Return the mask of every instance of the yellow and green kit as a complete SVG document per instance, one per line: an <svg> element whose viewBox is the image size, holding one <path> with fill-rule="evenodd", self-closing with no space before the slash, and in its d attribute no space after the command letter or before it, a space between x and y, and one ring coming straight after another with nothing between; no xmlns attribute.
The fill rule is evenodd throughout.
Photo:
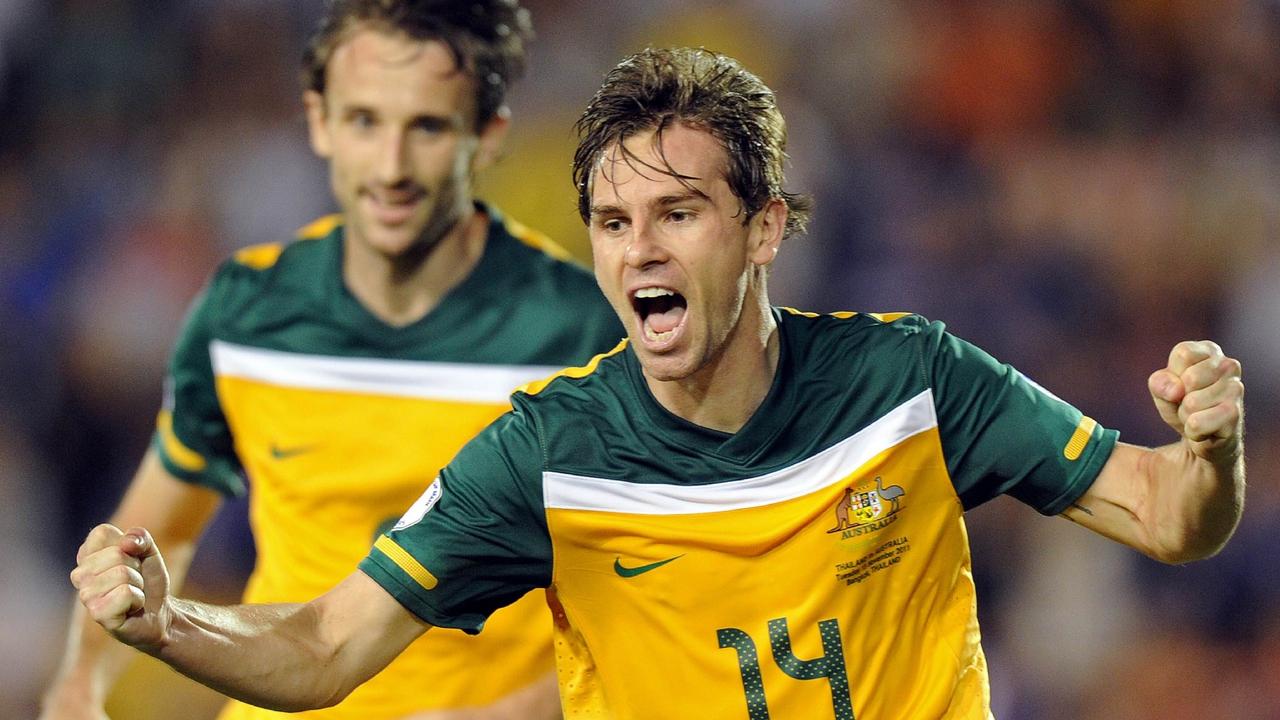
<svg viewBox="0 0 1280 720"><path fill-rule="evenodd" d="M406 517L378 543L360 567L428 623L477 632L491 612L536 587L550 588L556 633L555 648L566 718L811 719L988 718L990 702L963 511L1005 492L1050 516L1059 513L1088 488L1109 456L1118 436L974 346L917 316L821 315L778 309L780 364L764 401L741 430L731 435L692 424L665 410L649 392L636 357L627 346L515 394L512 410L463 449Z"/></svg>
<svg viewBox="0 0 1280 720"><path fill-rule="evenodd" d="M343 225L338 216L314 224L294 242L246 248L222 266L196 302L175 349L155 442L166 468L180 478L233 495L247 492L258 559L244 596L247 602L304 602L324 593L352 572L378 536L400 517L463 444L508 409L513 388L614 346L624 332L587 271L568 262L551 242L481 205L490 220L485 250L475 269L424 318L405 327L391 327L374 317L349 292L342 281ZM334 708L301 716L328 719L390 720L417 711L484 705L532 682L553 669L551 619L540 591L493 615L490 632L476 639L459 632L434 632L415 643L390 666ZM285 717L233 702L222 715L223 720Z"/></svg>

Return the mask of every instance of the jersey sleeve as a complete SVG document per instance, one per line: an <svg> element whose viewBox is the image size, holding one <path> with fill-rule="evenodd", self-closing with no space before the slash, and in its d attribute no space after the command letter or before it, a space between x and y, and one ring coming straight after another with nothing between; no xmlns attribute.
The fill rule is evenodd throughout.
<svg viewBox="0 0 1280 720"><path fill-rule="evenodd" d="M552 558L541 493L542 450L536 432L526 415L518 410L504 415L467 444L390 532L380 537L358 567L416 615L433 625L478 633L491 612L512 603L533 588L550 585Z"/></svg>
<svg viewBox="0 0 1280 720"><path fill-rule="evenodd" d="M1008 365L999 362L981 349L946 332L942 323L934 322L923 326L924 370L934 391L941 440L948 471L966 510L1005 492L1045 515L1058 515L1089 488L1117 443L1118 432L1103 427Z"/></svg>
<svg viewBox="0 0 1280 720"><path fill-rule="evenodd" d="M165 384L163 405L158 417L153 444L166 470L179 479L213 489L227 496L240 496L246 491L241 466L234 449L231 433L217 397L210 349L223 269L194 301L172 352Z"/></svg>

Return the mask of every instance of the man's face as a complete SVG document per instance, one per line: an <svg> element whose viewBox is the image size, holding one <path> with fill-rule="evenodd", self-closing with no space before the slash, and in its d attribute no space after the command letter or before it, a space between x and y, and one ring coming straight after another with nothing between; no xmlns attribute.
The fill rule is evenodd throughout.
<svg viewBox="0 0 1280 720"><path fill-rule="evenodd" d="M477 133L475 126L476 101L474 78L457 67L446 45L436 41L415 41L404 35L360 28L335 49L328 64L325 94L307 92L305 98L312 144L317 153L330 161L332 188L346 217L348 237L387 257L399 257L412 250L429 250L471 210L471 180L478 163L492 156L505 129L505 120L497 117Z"/></svg>
<svg viewBox="0 0 1280 720"><path fill-rule="evenodd" d="M677 123L663 131L661 151L655 145L656 133L651 130L628 138L623 143L633 157L627 158L617 145L606 150L591 177L589 228L597 282L625 324L637 355L650 378L664 381L684 379L716 360L735 336L746 302L760 302L764 293L761 267L772 261L781 234L766 231L764 217L777 221L779 208L772 204L745 224L745 211L725 180L726 154L719 142L704 131ZM683 183L666 170L668 162L673 170L687 178Z"/></svg>

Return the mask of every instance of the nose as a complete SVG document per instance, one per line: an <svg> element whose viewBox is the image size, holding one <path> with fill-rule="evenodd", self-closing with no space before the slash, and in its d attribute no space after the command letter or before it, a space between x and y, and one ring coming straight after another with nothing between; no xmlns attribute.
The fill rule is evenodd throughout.
<svg viewBox="0 0 1280 720"><path fill-rule="evenodd" d="M628 266L638 269L665 262L669 259L669 255L657 235L656 231L646 223L637 222L633 227L632 237L625 250L625 261Z"/></svg>
<svg viewBox="0 0 1280 720"><path fill-rule="evenodd" d="M406 179L408 174L407 142L404 134L400 132L388 131L380 143L375 170L375 174L378 181L386 185L395 185Z"/></svg>

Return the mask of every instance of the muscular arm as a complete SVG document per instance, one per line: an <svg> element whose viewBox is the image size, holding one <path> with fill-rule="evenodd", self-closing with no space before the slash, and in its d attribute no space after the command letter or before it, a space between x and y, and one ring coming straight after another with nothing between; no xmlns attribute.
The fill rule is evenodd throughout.
<svg viewBox="0 0 1280 720"><path fill-rule="evenodd" d="M1213 342L1180 343L1170 355L1168 367L1152 374L1148 386L1162 419L1181 435L1180 442L1153 449L1119 443L1091 488L1063 514L1067 518L1165 563L1187 562L1215 555L1232 535L1244 508L1245 470L1243 455L1243 392L1238 361L1228 357Z"/></svg>
<svg viewBox="0 0 1280 720"><path fill-rule="evenodd" d="M144 529L134 528L127 535L112 525L100 525L89 535L78 556L78 565L71 578L89 615L119 640L155 656L191 678L231 697L275 710L296 711L333 705L387 664L430 626L418 619L371 579L358 570L325 595L305 604L249 605L222 607L173 598L169 593L169 577L153 539Z"/></svg>
<svg viewBox="0 0 1280 720"><path fill-rule="evenodd" d="M200 536L221 502L220 496L213 491L181 481L166 471L152 449L145 456L111 522L124 527L141 526L153 529L156 539L166 547L169 572L175 587L181 586L188 570ZM59 669L44 698L42 720L63 720L104 717L102 709L111 688L134 654L129 648L113 641L98 625L86 616L82 606L76 602L69 622L67 642Z"/></svg>
<svg viewBox="0 0 1280 720"><path fill-rule="evenodd" d="M172 621L159 645L142 648L195 680L237 699L276 710L295 711L334 705L387 664L430 627L415 617L372 580L358 570L329 592L308 604L221 607L175 599L171 601Z"/></svg>

